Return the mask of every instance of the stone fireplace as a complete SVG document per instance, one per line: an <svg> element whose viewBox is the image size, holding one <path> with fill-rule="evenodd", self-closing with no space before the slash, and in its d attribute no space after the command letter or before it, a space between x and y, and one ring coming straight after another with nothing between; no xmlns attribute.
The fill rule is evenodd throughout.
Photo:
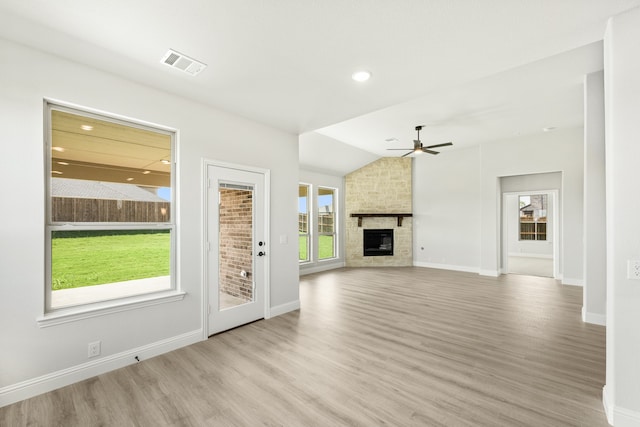
<svg viewBox="0 0 640 427"><path fill-rule="evenodd" d="M409 266L413 265L412 242L412 175L410 158L382 158L347 175L345 179L345 200L346 226L345 259L347 267L378 266ZM393 248L391 253L384 253L388 244L383 243L383 249L378 248L379 255L365 255L365 234L363 230L389 230L393 236Z"/></svg>

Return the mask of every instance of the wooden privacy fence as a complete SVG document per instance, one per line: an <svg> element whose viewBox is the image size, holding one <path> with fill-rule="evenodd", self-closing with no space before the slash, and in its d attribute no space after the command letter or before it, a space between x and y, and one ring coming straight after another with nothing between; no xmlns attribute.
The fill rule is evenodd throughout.
<svg viewBox="0 0 640 427"><path fill-rule="evenodd" d="M159 202L124 200L57 197L52 197L51 213L53 222L170 222L170 202Z"/></svg>
<svg viewBox="0 0 640 427"><path fill-rule="evenodd" d="M334 230L334 217L333 213L320 213L318 216L318 233L332 233Z"/></svg>
<svg viewBox="0 0 640 427"><path fill-rule="evenodd" d="M318 231L321 233L330 233L334 232L334 213L320 213L318 216ZM303 213L298 213L298 229L300 233L306 233L308 230L308 218L307 214Z"/></svg>
<svg viewBox="0 0 640 427"><path fill-rule="evenodd" d="M299 228L298 226L298 231L304 233L308 232L308 215L305 213L299 213L298 216L298 222Z"/></svg>

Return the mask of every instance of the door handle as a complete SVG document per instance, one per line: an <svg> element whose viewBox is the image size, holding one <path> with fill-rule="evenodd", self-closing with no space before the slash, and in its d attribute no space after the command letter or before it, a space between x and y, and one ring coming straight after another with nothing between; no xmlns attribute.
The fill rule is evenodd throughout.
<svg viewBox="0 0 640 427"><path fill-rule="evenodd" d="M257 255L261 257L266 255L266 252L260 251L259 251Z"/></svg>

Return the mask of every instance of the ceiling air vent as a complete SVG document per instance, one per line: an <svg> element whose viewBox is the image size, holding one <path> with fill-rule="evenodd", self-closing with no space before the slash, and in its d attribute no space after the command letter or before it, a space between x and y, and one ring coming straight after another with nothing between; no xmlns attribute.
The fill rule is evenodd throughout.
<svg viewBox="0 0 640 427"><path fill-rule="evenodd" d="M189 74L194 76L201 72L207 65L196 60L171 49L163 56L161 62L174 68L176 68Z"/></svg>

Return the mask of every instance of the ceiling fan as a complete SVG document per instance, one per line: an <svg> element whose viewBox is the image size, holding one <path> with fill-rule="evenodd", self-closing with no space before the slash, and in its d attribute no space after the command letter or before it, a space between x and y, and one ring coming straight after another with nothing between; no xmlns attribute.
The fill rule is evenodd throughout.
<svg viewBox="0 0 640 427"><path fill-rule="evenodd" d="M411 150L400 157L408 156L413 153L419 153L423 152L435 155L439 154L439 151L434 151L431 149L447 146L453 145L453 143L451 142L427 146L425 147L420 140L420 132L424 126L416 126L415 129L417 132L417 139L414 140L414 148L392 148L386 150Z"/></svg>

